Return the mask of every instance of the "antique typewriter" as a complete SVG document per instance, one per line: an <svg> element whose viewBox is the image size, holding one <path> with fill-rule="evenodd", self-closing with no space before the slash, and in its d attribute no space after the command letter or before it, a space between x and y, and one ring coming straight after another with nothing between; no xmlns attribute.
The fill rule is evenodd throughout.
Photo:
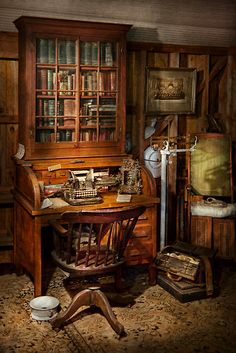
<svg viewBox="0 0 236 353"><path fill-rule="evenodd" d="M103 198L99 195L98 190L94 182L93 171L91 168L90 170L74 171L70 171L70 175L67 182L65 184L64 188L63 197L65 201L72 205L79 205L86 204L101 203Z"/></svg>
<svg viewBox="0 0 236 353"><path fill-rule="evenodd" d="M88 169L90 170L85 170L69 171L70 175L67 182L65 183L64 188L63 197L65 201L72 205L90 204L102 202L102 197L100 196L100 192L106 190L110 187L117 185L119 181L116 176L109 175L108 171L103 171L95 172L93 168Z"/></svg>

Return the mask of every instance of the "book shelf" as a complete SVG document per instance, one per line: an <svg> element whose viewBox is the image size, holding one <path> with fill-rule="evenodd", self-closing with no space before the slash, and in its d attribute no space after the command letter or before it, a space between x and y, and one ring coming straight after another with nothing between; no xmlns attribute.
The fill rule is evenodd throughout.
<svg viewBox="0 0 236 353"><path fill-rule="evenodd" d="M36 142L40 143L55 142L74 142L78 141L83 142L115 141L116 137L117 104L118 98L118 85L117 80L119 76L117 61L117 44L110 42L101 42L79 41L51 39L45 39L39 38L36 43L36 79L37 83L36 94Z"/></svg>
<svg viewBox="0 0 236 353"><path fill-rule="evenodd" d="M48 158L61 158L62 151L69 157L74 157L91 155L91 151L96 156L125 155L125 101L126 89L125 76L126 57L125 53L126 33L131 26L124 25L39 18L23 16L16 20L15 24L19 31L20 65L20 77L21 97L19 142L25 146L26 154L24 159L41 158L46 150Z"/></svg>

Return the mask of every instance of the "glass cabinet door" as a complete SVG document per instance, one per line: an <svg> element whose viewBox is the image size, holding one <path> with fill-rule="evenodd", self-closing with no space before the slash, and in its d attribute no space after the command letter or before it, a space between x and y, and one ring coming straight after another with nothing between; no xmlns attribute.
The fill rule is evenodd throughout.
<svg viewBox="0 0 236 353"><path fill-rule="evenodd" d="M81 41L80 46L80 108L79 113L80 125L80 132L79 137L80 141L114 141L116 137L117 107L117 97L118 93L117 80L118 71L117 58L117 44L112 42L85 42Z"/></svg>
<svg viewBox="0 0 236 353"><path fill-rule="evenodd" d="M44 143L49 142L76 141L76 82L77 71L76 46L76 41L71 40L43 39L37 39L36 54L37 59L36 68L36 132L35 136L36 142Z"/></svg>
<svg viewBox="0 0 236 353"><path fill-rule="evenodd" d="M117 46L117 42L84 41L43 38L38 38L36 45L36 108L35 141L39 143L59 142L79 142L84 143L106 141L115 141L117 125L118 81Z"/></svg>

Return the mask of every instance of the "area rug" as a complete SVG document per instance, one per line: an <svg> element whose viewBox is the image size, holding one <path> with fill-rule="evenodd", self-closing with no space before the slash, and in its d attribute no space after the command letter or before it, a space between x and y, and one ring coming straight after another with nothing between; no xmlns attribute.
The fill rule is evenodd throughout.
<svg viewBox="0 0 236 353"><path fill-rule="evenodd" d="M53 330L50 323L32 320L29 303L33 296L33 285L27 274L19 277L13 273L0 276L0 353L16 352L23 353L71 353L75 352L94 353L147 353L201 353L232 353L236 351L236 333L235 329L236 317L236 300L235 296L236 282L236 275L235 270L226 268L222 273L220 285L220 294L214 298L210 298L184 303L180 302L158 285L154 286L148 286L147 271L128 271L126 279L128 284L128 290L121 295L116 295L109 290L110 283L105 283L110 302L118 319L125 327L126 335L121 338L113 331L98 309L82 307L75 318L71 321L61 330ZM73 293L80 284L69 284L64 273L57 270L50 276L47 294L58 298L63 309L67 307Z"/></svg>

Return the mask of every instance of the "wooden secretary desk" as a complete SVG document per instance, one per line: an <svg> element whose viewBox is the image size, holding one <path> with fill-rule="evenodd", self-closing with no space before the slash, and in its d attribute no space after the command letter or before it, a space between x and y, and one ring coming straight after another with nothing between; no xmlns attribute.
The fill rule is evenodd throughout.
<svg viewBox="0 0 236 353"><path fill-rule="evenodd" d="M67 210L79 210L87 208L124 207L127 203L116 203L117 192L108 190L102 194L103 202L98 204L72 206L59 204L42 208L43 195L41 186L58 185L66 182L70 172L92 168L96 171L105 169L108 174L115 174L124 160L132 156L126 156L125 149L126 104L126 33L131 26L125 25L28 17L23 16L16 20L15 24L19 31L19 150L15 157L16 173L14 195L14 260L17 268L23 267L34 279L35 297L43 293L42 235L43 227L47 226L50 219ZM134 236L127 249L126 256L128 264L151 264L157 250L157 209L159 200L156 196L155 181L145 168L141 166L142 191L140 195L132 195L131 205L146 205L147 209L136 225ZM150 281L155 280L155 274L150 271Z"/></svg>

